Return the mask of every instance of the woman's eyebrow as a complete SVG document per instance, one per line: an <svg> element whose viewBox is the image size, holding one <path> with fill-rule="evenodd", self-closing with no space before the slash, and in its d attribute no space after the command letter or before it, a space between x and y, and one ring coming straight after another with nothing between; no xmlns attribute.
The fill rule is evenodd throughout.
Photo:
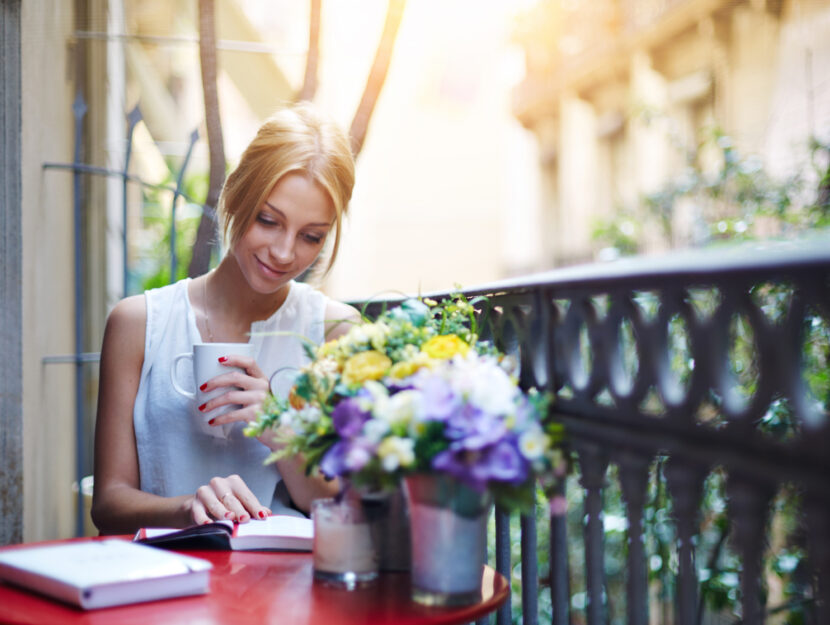
<svg viewBox="0 0 830 625"><path fill-rule="evenodd" d="M266 200L265 203L271 210L277 213L281 217L285 218L285 214L279 209ZM326 222L314 222L312 223L306 224L306 226L317 227L329 227L333 224Z"/></svg>

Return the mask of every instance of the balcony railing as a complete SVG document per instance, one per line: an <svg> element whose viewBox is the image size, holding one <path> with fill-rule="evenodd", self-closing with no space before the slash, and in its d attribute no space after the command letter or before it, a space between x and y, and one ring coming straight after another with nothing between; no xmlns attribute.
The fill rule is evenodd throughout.
<svg viewBox="0 0 830 625"><path fill-rule="evenodd" d="M597 625L613 622L695 625L715 619L702 600L720 566L737 572L741 583L730 591L736 615L716 622L763 623L768 613L799 609L806 623L830 623L830 428L827 374L830 369L830 238L798 242L757 244L728 251L697 252L656 260L650 258L563 270L470 290L466 294L488 296L479 313L484 336L519 359L521 384L547 389L556 396L549 416L565 424L579 479L567 481L572 510L550 516L549 599L552 622ZM548 605L547 590L539 594L535 515L521 517L523 622L537 623L539 605ZM788 583L800 591L787 605L772 605L766 598L781 595L766 587L770 569L765 549L771 541L780 547L783 539L794 574ZM608 572L609 490L620 493L626 540L619 545L625 563ZM495 563L502 574L511 574L509 516L497 510ZM712 540L711 491L722 492L721 534ZM773 502L792 516L793 532L782 538L781 522L770 525ZM657 514L674 535L659 541L649 534ZM582 524L582 535L569 534L568 516ZM510 605L498 614L498 623L510 623ZM731 547L731 565L718 564ZM384 304L375 301L368 309L370 315ZM665 489L660 500L655 486Z"/></svg>

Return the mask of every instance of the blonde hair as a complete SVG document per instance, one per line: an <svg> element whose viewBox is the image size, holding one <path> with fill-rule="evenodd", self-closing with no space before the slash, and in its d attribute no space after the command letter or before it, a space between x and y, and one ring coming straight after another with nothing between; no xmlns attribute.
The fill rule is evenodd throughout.
<svg viewBox="0 0 830 625"><path fill-rule="evenodd" d="M354 160L347 136L337 125L322 116L306 102L280 110L263 124L244 152L237 166L226 179L219 200L217 210L225 239L232 248L250 227L257 214L276 184L286 175L293 172L304 173L326 190L333 203L335 211L335 238L326 272L332 267L338 251L341 231L342 216L346 213L354 184Z"/></svg>

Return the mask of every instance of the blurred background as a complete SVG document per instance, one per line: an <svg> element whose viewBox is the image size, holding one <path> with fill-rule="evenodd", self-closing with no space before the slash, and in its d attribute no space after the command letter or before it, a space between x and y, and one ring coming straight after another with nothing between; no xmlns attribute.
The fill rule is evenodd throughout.
<svg viewBox="0 0 830 625"><path fill-rule="evenodd" d="M25 482L23 528L26 541L73 535L78 517L70 484L91 471L91 442L97 381L96 360L107 312L119 298L194 272L194 247L216 262L215 237L198 235L200 223L209 218L211 153L231 168L263 119L282 105L306 97L358 136L357 181L337 265L319 286L335 298L359 299L390 291L412 294L475 285L564 266L756 238L799 236L830 225L830 0L270 0L92 0L72 2L9 2L2 18L19 29L19 65L4 60L5 101L19 105L20 146L7 145L3 167L20 167L21 249L17 258L22 305L18 329L22 346L22 441L6 448L20 453L19 472L7 453L7 485ZM213 16L215 78L203 81L199 40L206 41L205 14ZM208 140L207 128L218 122L223 140L221 154ZM2 416L7 433L16 416Z"/></svg>

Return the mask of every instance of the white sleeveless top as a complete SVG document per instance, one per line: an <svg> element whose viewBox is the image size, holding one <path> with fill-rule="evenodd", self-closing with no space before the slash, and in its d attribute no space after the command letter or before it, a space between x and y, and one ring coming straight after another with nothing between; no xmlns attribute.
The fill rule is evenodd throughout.
<svg viewBox="0 0 830 625"><path fill-rule="evenodd" d="M190 494L216 476L240 475L256 497L274 512L290 513L285 489L275 464L263 465L271 450L255 439L243 435L244 423L234 423L225 439L200 432L195 403L177 393L171 385L170 371L175 355L192 351L193 344L202 341L187 293L190 278L171 285L147 291L145 295L147 314L144 359L133 415L140 473L140 490L167 497ZM257 362L267 377L284 368L297 368L309 362L302 347L302 336L320 345L324 338L324 321L327 297L306 284L292 281L286 301L270 318L252 324L250 342L254 343ZM181 366L178 373L184 388L193 388L192 370ZM270 332L292 333L292 335L265 335Z"/></svg>

